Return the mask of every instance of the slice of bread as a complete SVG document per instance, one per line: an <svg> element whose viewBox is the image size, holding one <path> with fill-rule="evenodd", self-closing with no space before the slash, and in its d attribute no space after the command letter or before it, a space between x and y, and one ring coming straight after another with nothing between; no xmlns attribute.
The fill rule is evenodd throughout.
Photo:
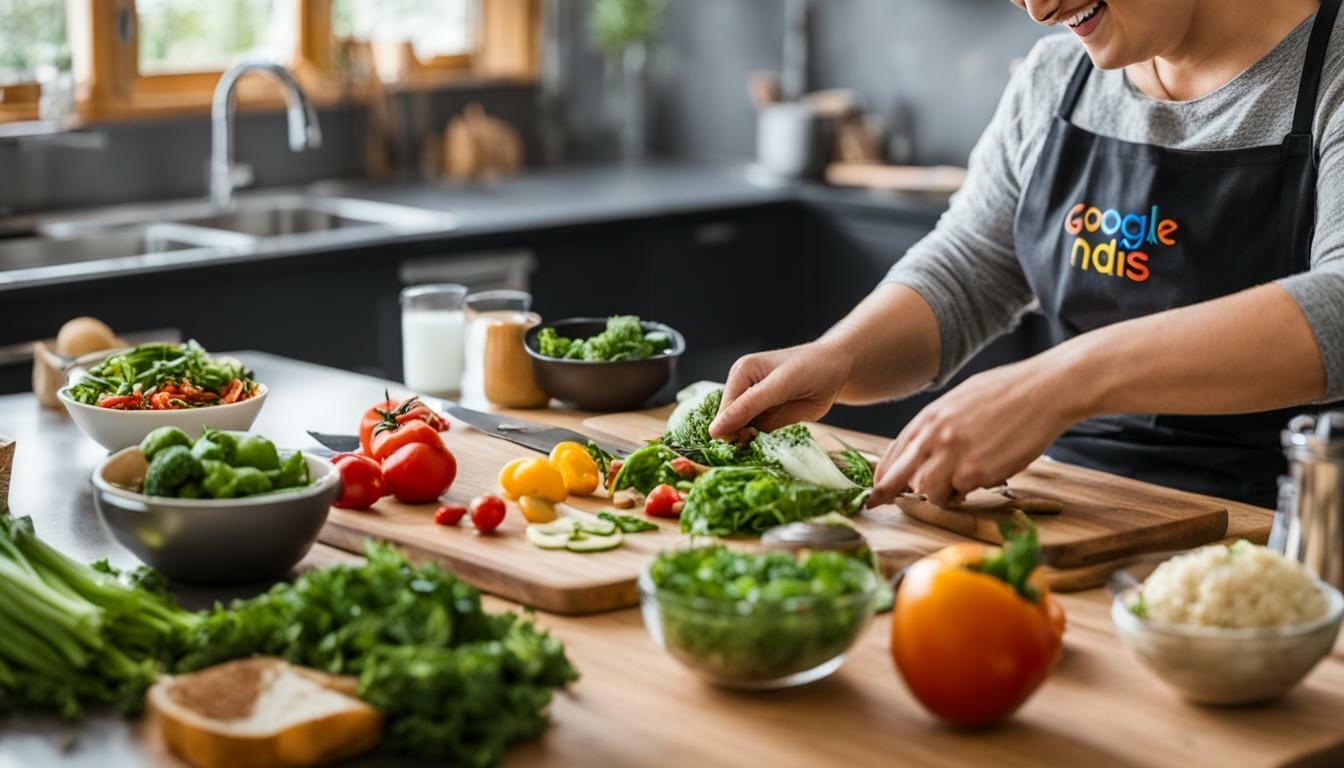
<svg viewBox="0 0 1344 768"><path fill-rule="evenodd" d="M191 674L162 678L148 692L148 704L166 744L174 754L198 768L300 768L348 758L373 748L381 738L382 720L380 713L354 696L355 681L296 666L276 658L260 657L223 663Z"/></svg>

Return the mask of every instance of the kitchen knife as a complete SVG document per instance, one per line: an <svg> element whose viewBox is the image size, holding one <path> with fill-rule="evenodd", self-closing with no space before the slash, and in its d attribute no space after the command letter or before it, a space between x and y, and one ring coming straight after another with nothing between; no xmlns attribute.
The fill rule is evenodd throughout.
<svg viewBox="0 0 1344 768"><path fill-rule="evenodd" d="M442 411L488 435L546 454L559 442L572 441L584 445L590 440L609 453L622 457L626 456L641 446L618 439L595 439L570 429L532 422L511 417L469 409L448 401L441 401ZM351 452L360 450L359 440L356 436L308 431L309 435L322 446L336 452Z"/></svg>

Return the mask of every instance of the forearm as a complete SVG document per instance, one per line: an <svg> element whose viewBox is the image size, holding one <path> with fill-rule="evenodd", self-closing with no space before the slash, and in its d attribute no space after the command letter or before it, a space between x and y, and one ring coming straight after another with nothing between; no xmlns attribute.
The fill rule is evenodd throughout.
<svg viewBox="0 0 1344 768"><path fill-rule="evenodd" d="M939 367L940 341L938 324L928 303L913 289L904 285L889 283L879 286L846 316L819 339L816 343L833 352L837 359L844 360L849 372L848 379L838 398L840 402L852 404L868 403L904 396L923 387L937 376Z"/></svg>
<svg viewBox="0 0 1344 768"><path fill-rule="evenodd" d="M1222 298L1119 323L1078 336L1038 356L1035 361L1046 370L1076 420L1112 413L1222 414L1273 410L1317 400L1326 392L1326 374L1313 330L1295 300L1282 288L1272 283Z"/></svg>

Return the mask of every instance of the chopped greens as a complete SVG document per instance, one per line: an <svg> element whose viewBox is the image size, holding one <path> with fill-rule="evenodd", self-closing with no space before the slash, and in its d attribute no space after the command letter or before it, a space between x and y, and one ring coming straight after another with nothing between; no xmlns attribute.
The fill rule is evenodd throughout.
<svg viewBox="0 0 1344 768"><path fill-rule="evenodd" d="M716 679L737 682L772 680L815 667L844 652L866 625L873 614L880 591L876 574L864 560L832 551L813 552L796 559L791 553L738 553L719 545L665 552L651 565L649 575L657 591L655 600L666 647L680 661Z"/></svg>
<svg viewBox="0 0 1344 768"><path fill-rule="evenodd" d="M723 393L723 387L704 388L699 396L687 398L678 404L668 419L666 433L660 438L661 442L698 463L713 466L726 466L746 463L744 454L735 444L709 436L709 427L718 413Z"/></svg>
<svg viewBox="0 0 1344 768"><path fill-rule="evenodd" d="M680 483L687 483L686 479L672 468L671 462L679 458L681 454L660 443L652 443L630 454L625 460L614 478L613 490L632 488L646 494L660 484L676 485Z"/></svg>
<svg viewBox="0 0 1344 768"><path fill-rule="evenodd" d="M806 425L798 423L777 429L772 432L758 434L749 446L757 464L778 466L793 477L827 488L840 490L854 488L858 485L847 477L815 439Z"/></svg>
<svg viewBox="0 0 1344 768"><path fill-rule="evenodd" d="M637 533L657 530L658 526L641 518L608 511L602 511L597 514L598 519L611 523L618 529L624 533Z"/></svg>
<svg viewBox="0 0 1344 768"><path fill-rule="evenodd" d="M774 526L806 520L833 512L852 514L858 511L867 495L867 490L856 486L849 489L826 488L795 478L781 470L769 467L717 467L700 476L692 485L680 517L683 532L699 535L729 536L758 535Z"/></svg>
<svg viewBox="0 0 1344 768"><path fill-rule="evenodd" d="M646 333L639 318L633 315L622 315L609 317L604 331L586 339L573 339L561 336L553 327L543 328L537 335L537 351L543 356L556 358L600 362L610 362L647 359L666 352L671 346L671 338L665 333L655 331Z"/></svg>

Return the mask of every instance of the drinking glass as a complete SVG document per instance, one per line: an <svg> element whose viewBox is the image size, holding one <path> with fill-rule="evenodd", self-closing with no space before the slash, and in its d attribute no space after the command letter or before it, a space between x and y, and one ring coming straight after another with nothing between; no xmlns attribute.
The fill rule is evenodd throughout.
<svg viewBox="0 0 1344 768"><path fill-rule="evenodd" d="M463 305L469 289L460 284L440 283L408 287L401 292L403 360L403 379L408 388L416 392L438 396L451 396L460 391L462 383L465 325Z"/></svg>

